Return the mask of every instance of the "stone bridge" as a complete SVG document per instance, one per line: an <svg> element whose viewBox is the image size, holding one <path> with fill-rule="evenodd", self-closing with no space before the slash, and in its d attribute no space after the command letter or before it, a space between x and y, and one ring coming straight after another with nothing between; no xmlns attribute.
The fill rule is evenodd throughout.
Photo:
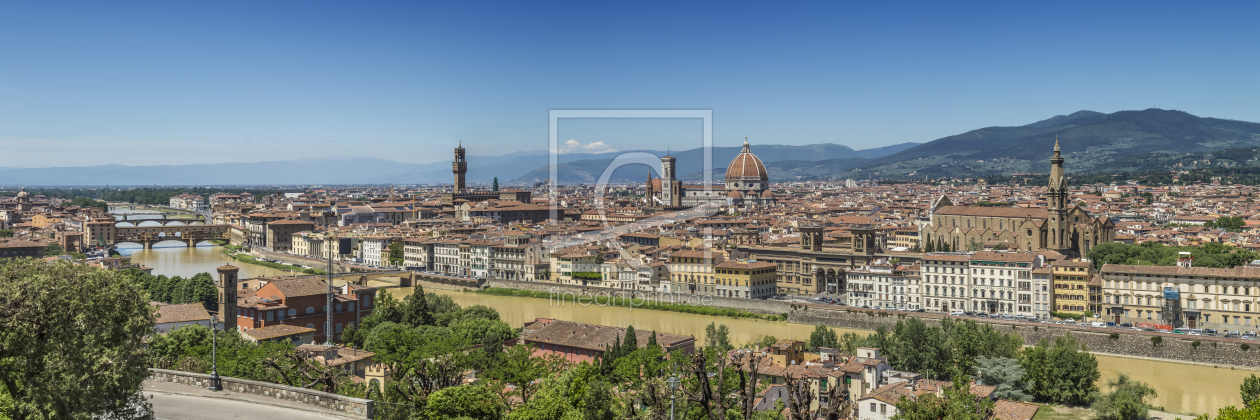
<svg viewBox="0 0 1260 420"><path fill-rule="evenodd" d="M150 249L155 243L172 240L183 242L190 247L195 247L198 242L209 240L224 239L229 229L229 225L166 225L162 226L119 226L114 228L115 243L129 242L143 244L145 249Z"/></svg>
<svg viewBox="0 0 1260 420"><path fill-rule="evenodd" d="M120 227L135 227L144 222L156 222L161 225L164 226L174 222L179 222L185 225L200 224L206 224L200 219L187 219L165 218L158 218L156 219L142 219L120 220L117 221L116 225Z"/></svg>

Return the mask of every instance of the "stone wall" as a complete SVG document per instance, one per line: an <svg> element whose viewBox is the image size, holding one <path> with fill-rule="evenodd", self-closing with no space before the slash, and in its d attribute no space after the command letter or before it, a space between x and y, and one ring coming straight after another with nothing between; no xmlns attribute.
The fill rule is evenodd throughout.
<svg viewBox="0 0 1260 420"><path fill-rule="evenodd" d="M374 401L350 397L309 389L256 381L225 377L220 378L224 390L265 396L303 403L343 413L353 418L374 419ZM209 386L210 375L187 372L158 369L149 369L152 380L205 388Z"/></svg>
<svg viewBox="0 0 1260 420"><path fill-rule="evenodd" d="M775 300L745 299L674 293L663 293L648 291L636 291L621 289L587 286L558 284L546 282L534 282L492 279L486 281L485 287L491 287L538 291L560 294L611 296L629 298L632 294L635 299L647 299L663 303L677 303L735 309L756 313L782 315L790 310L789 302Z"/></svg>
<svg viewBox="0 0 1260 420"><path fill-rule="evenodd" d="M1019 334L1027 345L1034 345L1042 339L1053 341L1057 337L1071 333L1091 351L1119 355L1167 359L1171 361L1254 367L1260 367L1260 343L1244 343L1239 340L1222 339L1211 337L1142 332L1115 328L1075 330L1056 324L1037 324L996 322L973 318L960 318L974 320L982 324L990 324L1003 333L1013 332ZM872 330L879 326L891 329L902 316L916 316L930 326L939 326L941 317L930 314L860 310L833 309L815 306L795 305L795 309L789 312L788 321L795 323L823 325L853 329ZM1250 350L1243 351L1240 344L1249 344ZM1151 337L1159 337L1159 344L1153 344ZM1197 340L1199 344L1197 348L1192 343ZM1117 338L1111 338L1113 332Z"/></svg>

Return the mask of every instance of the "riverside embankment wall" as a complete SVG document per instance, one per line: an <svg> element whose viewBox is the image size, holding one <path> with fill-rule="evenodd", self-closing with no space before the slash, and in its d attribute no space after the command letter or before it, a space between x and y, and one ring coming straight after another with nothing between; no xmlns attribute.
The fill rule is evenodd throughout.
<svg viewBox="0 0 1260 420"><path fill-rule="evenodd" d="M1042 339L1053 341L1056 337L1072 334L1092 351L1118 355L1165 359L1172 361L1253 367L1260 367L1260 342L1212 337L1144 332L1112 328L1091 328L1053 324L1003 321L979 318L961 318L992 325L1003 333L1014 332L1022 337L1026 345L1034 345ZM943 314L872 310L815 304L798 304L776 300L754 300L628 290L585 286L503 280L488 280L485 286L564 294L630 297L632 293L636 299L651 299L667 303L671 302L736 309L763 314L788 314L787 322L865 330L873 330L880 326L890 329L903 317L916 317L933 326L939 326ZM1150 337L1159 337L1159 343L1155 345Z"/></svg>
<svg viewBox="0 0 1260 420"><path fill-rule="evenodd" d="M1179 362L1193 362L1209 364L1260 367L1260 346L1240 340L1174 334L1139 332L1125 329L1068 327L1056 324L1003 322L971 318L956 318L962 320L971 319L983 324L990 324L1003 333L1015 333L1022 337L1026 345L1034 345L1042 339L1052 341L1057 337L1071 334L1087 346L1090 351L1119 355L1166 359ZM941 317L933 314L877 311L819 307L814 305L794 305L795 309L789 311L788 322L824 325L835 327L869 330L882 326L891 330L902 317L916 316L930 326L939 326ZM1153 343L1152 337L1158 337L1159 344ZM1250 348L1243 351L1244 343Z"/></svg>

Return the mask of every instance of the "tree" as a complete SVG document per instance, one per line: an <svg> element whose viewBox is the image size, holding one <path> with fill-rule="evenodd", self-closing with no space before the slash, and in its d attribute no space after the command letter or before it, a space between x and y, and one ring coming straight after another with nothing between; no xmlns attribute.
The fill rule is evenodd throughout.
<svg viewBox="0 0 1260 420"><path fill-rule="evenodd" d="M404 258L404 246L402 241L394 241L389 246L389 259L393 262L397 262L401 263Z"/></svg>
<svg viewBox="0 0 1260 420"><path fill-rule="evenodd" d="M1126 374L1121 373L1118 378L1108 381L1107 385L1113 391L1099 396L1093 407L1097 417L1102 420L1146 420L1149 410L1153 408L1146 400L1157 396L1156 391L1145 383L1131 380Z"/></svg>
<svg viewBox="0 0 1260 420"><path fill-rule="evenodd" d="M617 417L614 408L615 402L612 386L606 382L601 380L597 380L587 385L586 392L582 400L582 420L612 420Z"/></svg>
<svg viewBox="0 0 1260 420"><path fill-rule="evenodd" d="M734 348L729 339L729 328L723 324L719 326L711 322L706 328L705 340L706 348L715 348L722 352L728 351Z"/></svg>
<svg viewBox="0 0 1260 420"><path fill-rule="evenodd" d="M1091 402L1098 392L1095 384L1100 376L1097 361L1084 344L1078 342L1071 334L1055 338L1053 345L1043 339L1037 345L1024 350L1021 363L1026 373L1025 379L1033 396L1040 400L1066 404L1085 405Z"/></svg>
<svg viewBox="0 0 1260 420"><path fill-rule="evenodd" d="M768 347L772 345L778 341L776 337L767 335L768 336L763 336L757 344L763 348Z"/></svg>
<svg viewBox="0 0 1260 420"><path fill-rule="evenodd" d="M485 335L481 341L482 365L483 369L489 369L495 366L502 355L503 350L502 341L505 339L496 332L492 332Z"/></svg>
<svg viewBox="0 0 1260 420"><path fill-rule="evenodd" d="M940 419L963 420L986 420L994 417L995 404L992 400L972 394L968 384L961 376L954 379L953 384L949 387L944 389L943 395L939 396L934 393L927 393L919 395L913 399L903 396L895 405L899 413L892 418L895 420L936 420Z"/></svg>
<svg viewBox="0 0 1260 420"><path fill-rule="evenodd" d="M496 176L493 179L491 188L492 192L498 192L499 190L499 184Z"/></svg>
<svg viewBox="0 0 1260 420"><path fill-rule="evenodd" d="M433 393L427 400L426 409L430 419L436 420L440 419L467 418L478 420L496 420L500 418L505 409L505 405L501 397L482 384L475 383L473 384L456 386L444 388Z"/></svg>
<svg viewBox="0 0 1260 420"><path fill-rule="evenodd" d="M808 343L809 351L817 351L820 347L834 348L838 347L839 343L838 337L835 331L823 325L817 325L813 332L812 331Z"/></svg>
<svg viewBox="0 0 1260 420"><path fill-rule="evenodd" d="M60 244L52 243L44 247L44 256L58 256L64 254L65 252L64 248Z"/></svg>
<svg viewBox="0 0 1260 420"><path fill-rule="evenodd" d="M537 381L551 375L558 367L563 362L556 357L549 359L541 357L534 357L533 353L536 348L532 345L525 344L509 347L498 364L494 365L490 371L490 377L516 385L514 393L519 396L524 404L528 403L539 383Z"/></svg>
<svg viewBox="0 0 1260 420"><path fill-rule="evenodd" d="M136 283L119 272L65 262L46 262L35 259L16 259L0 266L0 367L0 385L13 401L4 414L14 420L30 419L152 418L151 407L140 394L141 384L149 376L144 351L146 338L152 336L155 320L154 310Z"/></svg>
<svg viewBox="0 0 1260 420"><path fill-rule="evenodd" d="M1247 378L1245 378L1241 387L1241 395L1244 406L1250 406L1254 402L1260 402L1260 377L1257 377L1254 373Z"/></svg>
<svg viewBox="0 0 1260 420"><path fill-rule="evenodd" d="M14 232L12 230L8 229L0 229L0 238L7 238L12 237L14 236Z"/></svg>
<svg viewBox="0 0 1260 420"><path fill-rule="evenodd" d="M1260 419L1260 401L1253 401L1252 403L1241 409L1232 406L1223 408L1218 411L1217 417L1213 418L1207 414L1203 414L1195 420L1251 420Z"/></svg>
<svg viewBox="0 0 1260 420"><path fill-rule="evenodd" d="M207 310L217 310L218 302L218 294L215 282L209 273L203 272L195 275L185 281L186 285L183 289L186 294L182 303L191 303L195 302L202 303Z"/></svg>
<svg viewBox="0 0 1260 420"><path fill-rule="evenodd" d="M1030 401L1032 397L1025 392L1026 384L1022 381L1025 373L1018 360L1010 358L995 358L981 357L977 359L978 378L982 384L998 387L993 394L998 398L1019 401Z"/></svg>
<svg viewBox="0 0 1260 420"><path fill-rule="evenodd" d="M627 327L621 349L622 354L627 354L639 348L637 344L637 337L633 325Z"/></svg>
<svg viewBox="0 0 1260 420"><path fill-rule="evenodd" d="M425 294L422 287L417 285L413 293L405 297L400 308L402 317L401 322L411 326L428 325L434 325L433 317L427 305Z"/></svg>
<svg viewBox="0 0 1260 420"><path fill-rule="evenodd" d="M650 334L649 340L646 346L647 347L655 347L659 346L657 342L657 333L654 329Z"/></svg>

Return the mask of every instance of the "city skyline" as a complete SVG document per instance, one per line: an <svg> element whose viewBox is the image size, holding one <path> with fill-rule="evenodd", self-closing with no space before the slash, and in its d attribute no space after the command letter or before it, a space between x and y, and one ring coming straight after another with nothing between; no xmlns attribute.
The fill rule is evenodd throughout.
<svg viewBox="0 0 1260 420"><path fill-rule="evenodd" d="M546 110L554 108L713 108L716 146L738 146L745 135L755 144L842 144L858 149L932 140L986 126L1015 126L1081 110L1110 112L1158 107L1218 118L1260 121L1260 107L1250 100L1260 89L1247 77L1260 59L1241 53L1258 38L1245 21L1255 5L1217 5L1212 9L1160 4L1138 10L1118 4L1046 9L995 4L941 5L922 3L900 10L863 6L813 6L768 10L747 5L625 9L612 5L565 4L542 8L508 5L446 9L444 5L348 7L327 3L177 5L76 3L70 5L6 4L0 22L19 35L0 40L0 54L12 58L0 67L0 134L14 167L86 166L95 164L156 165L269 161L277 158L376 157L411 163L442 162L453 142L465 140L473 157L546 149ZM597 124L568 126L577 151L664 149L693 135L687 123Z"/></svg>

